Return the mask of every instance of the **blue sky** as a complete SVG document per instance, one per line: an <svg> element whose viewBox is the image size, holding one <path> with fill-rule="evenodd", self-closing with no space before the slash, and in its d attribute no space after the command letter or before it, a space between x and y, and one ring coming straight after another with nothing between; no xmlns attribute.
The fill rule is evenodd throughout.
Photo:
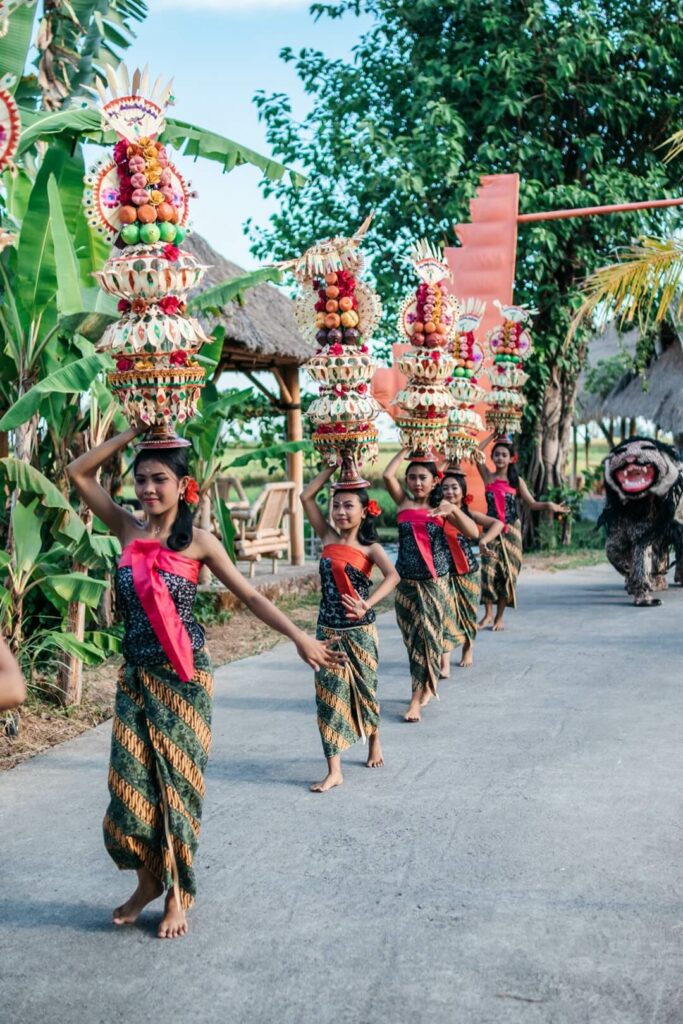
<svg viewBox="0 0 683 1024"><path fill-rule="evenodd" d="M154 77L160 74L174 77L175 115L218 132L262 152L268 152L263 125L259 123L252 98L257 89L286 92L291 96L296 117L304 116L311 102L300 86L292 65L285 65L277 55L285 44L297 50L311 45L331 56L348 56L365 22L347 16L342 22L323 19L316 23L309 13L307 0L149 0L150 14L126 56L126 63L133 67L147 63ZM249 252L249 243L241 228L246 217L252 216L257 223L265 223L273 204L263 198L258 186L260 175L255 168L241 167L224 176L217 165L178 158L179 169L200 193L192 207L193 224L223 255L248 269L258 265Z"/></svg>

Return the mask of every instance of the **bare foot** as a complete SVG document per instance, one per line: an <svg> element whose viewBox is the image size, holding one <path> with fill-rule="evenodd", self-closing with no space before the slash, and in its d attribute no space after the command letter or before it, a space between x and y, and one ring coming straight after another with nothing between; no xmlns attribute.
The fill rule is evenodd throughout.
<svg viewBox="0 0 683 1024"><path fill-rule="evenodd" d="M470 668L473 664L473 646L471 642L467 642L463 647L462 657L459 663L460 667L465 668Z"/></svg>
<svg viewBox="0 0 683 1024"><path fill-rule="evenodd" d="M419 702L421 708L425 707L429 704L433 697L433 695L429 690L424 690Z"/></svg>
<svg viewBox="0 0 683 1024"><path fill-rule="evenodd" d="M326 777L319 782L313 784L309 787L311 792L325 792L337 786L343 785L343 776L341 771L330 771Z"/></svg>
<svg viewBox="0 0 683 1024"><path fill-rule="evenodd" d="M370 768L378 768L384 766L384 761L379 734L375 733L369 738L369 748L366 766Z"/></svg>
<svg viewBox="0 0 683 1024"><path fill-rule="evenodd" d="M412 699L408 709L403 719L407 722L420 722L421 718L420 709L422 702L421 698L416 694ZM424 702L427 703L431 696Z"/></svg>
<svg viewBox="0 0 683 1024"><path fill-rule="evenodd" d="M164 939L172 939L184 936L188 931L188 924L185 911L178 906L173 889L169 890L165 903L165 911L157 932L158 937Z"/></svg>
<svg viewBox="0 0 683 1024"><path fill-rule="evenodd" d="M140 879L136 889L128 901L116 908L113 912L113 923L118 926L133 924L147 905L162 895L163 891L163 886L161 882L152 876L147 879Z"/></svg>
<svg viewBox="0 0 683 1024"><path fill-rule="evenodd" d="M486 614L479 622L476 629L480 630L484 629L492 625L493 621L493 615Z"/></svg>
<svg viewBox="0 0 683 1024"><path fill-rule="evenodd" d="M451 667L451 652L445 652L441 654L440 667L440 678L444 679L450 677Z"/></svg>
<svg viewBox="0 0 683 1024"><path fill-rule="evenodd" d="M496 619L493 624L492 631L496 632L500 631L504 631L505 627L502 619Z"/></svg>

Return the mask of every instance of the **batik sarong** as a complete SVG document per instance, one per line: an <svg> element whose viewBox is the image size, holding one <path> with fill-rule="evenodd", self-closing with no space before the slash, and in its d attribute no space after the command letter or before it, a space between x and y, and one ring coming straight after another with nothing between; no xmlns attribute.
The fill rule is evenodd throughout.
<svg viewBox="0 0 683 1024"><path fill-rule="evenodd" d="M376 626L373 624L338 630L318 624L316 636L320 640L334 640L333 649L344 652L347 660L345 665L319 669L315 676L317 719L325 757L332 757L349 748L360 739L364 740L378 730L380 709L377 699L378 640Z"/></svg>
<svg viewBox="0 0 683 1024"><path fill-rule="evenodd" d="M467 641L473 642L477 634L477 614L480 596L481 579L479 569L466 574L452 574L449 579L450 587L451 606L445 621L444 634L451 647L461 646Z"/></svg>
<svg viewBox="0 0 683 1024"><path fill-rule="evenodd" d="M103 824L106 849L120 869L137 869L144 866L167 888L174 890L181 906L188 909L195 900L196 886L193 862L198 842L204 793L204 773L210 748L213 683L210 661L204 649L194 653L195 676L189 681L182 682L169 664L139 666L124 664L120 673L115 704L108 785L111 799Z"/></svg>
<svg viewBox="0 0 683 1024"><path fill-rule="evenodd" d="M486 553L482 553L481 580L481 603L495 603L504 598L510 608L516 608L516 583L522 562L521 522L517 519L514 523L508 524L506 531L489 542Z"/></svg>
<svg viewBox="0 0 683 1024"><path fill-rule="evenodd" d="M402 579L397 588L395 601L397 621L408 653L413 693L423 689L436 696L440 673L442 652L453 648L445 621L454 608L450 592L450 576L446 575L425 580Z"/></svg>

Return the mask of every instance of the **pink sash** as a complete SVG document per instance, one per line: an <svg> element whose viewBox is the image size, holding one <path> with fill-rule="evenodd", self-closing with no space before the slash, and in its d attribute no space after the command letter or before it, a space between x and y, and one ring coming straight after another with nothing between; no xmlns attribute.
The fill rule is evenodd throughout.
<svg viewBox="0 0 683 1024"><path fill-rule="evenodd" d="M459 575L467 574L470 569L469 562L460 544L460 533L453 524L446 520L444 524L444 532L455 566L456 570Z"/></svg>
<svg viewBox="0 0 683 1024"><path fill-rule="evenodd" d="M119 561L119 567L131 567L134 588L155 634L174 669L182 681L191 681L194 675L194 657L191 641L187 631L179 616L175 605L160 571L165 571L197 583L199 577L200 563L165 547L155 539L137 539L126 546Z"/></svg>
<svg viewBox="0 0 683 1024"><path fill-rule="evenodd" d="M345 570L348 563L369 577L372 570L373 563L359 550L346 545L336 544L328 544L323 547L321 554L323 558L329 558L331 562L331 569L335 585L340 594L345 594L352 597L359 597Z"/></svg>
<svg viewBox="0 0 683 1024"><path fill-rule="evenodd" d="M437 576L434 564L432 548L427 525L432 522L443 528L443 517L431 517L429 508L423 509L406 509L399 512L397 518L398 523L406 522L410 524L419 551L432 577L436 580Z"/></svg>
<svg viewBox="0 0 683 1024"><path fill-rule="evenodd" d="M491 493L493 496L497 517L503 524L506 524L506 507L505 496L509 494L516 495L516 489L503 479L497 479L492 483L488 484L485 489L487 493Z"/></svg>

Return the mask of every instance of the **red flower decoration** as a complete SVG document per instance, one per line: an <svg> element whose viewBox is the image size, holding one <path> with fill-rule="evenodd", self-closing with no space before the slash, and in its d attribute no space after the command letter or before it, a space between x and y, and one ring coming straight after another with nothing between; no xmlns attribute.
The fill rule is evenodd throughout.
<svg viewBox="0 0 683 1024"><path fill-rule="evenodd" d="M162 251L162 254L165 259L171 262L177 261L180 255L180 251L178 247L171 244L167 244Z"/></svg>
<svg viewBox="0 0 683 1024"><path fill-rule="evenodd" d="M368 502L367 509L367 515L373 518L378 517L381 513L381 508L377 501L373 500Z"/></svg>
<svg viewBox="0 0 683 1024"><path fill-rule="evenodd" d="M185 366L188 361L188 353L182 350L172 351L169 357L170 364L174 366Z"/></svg>
<svg viewBox="0 0 683 1024"><path fill-rule="evenodd" d="M438 362L440 359L440 352L437 350L430 352L430 357L433 361Z"/></svg>
<svg viewBox="0 0 683 1024"><path fill-rule="evenodd" d="M176 296L170 295L166 295L158 303L160 309L166 314L173 315L178 313L180 301Z"/></svg>
<svg viewBox="0 0 683 1024"><path fill-rule="evenodd" d="M335 356L339 356L343 355L344 350L342 345L340 343L336 343L328 348L328 354Z"/></svg>
<svg viewBox="0 0 683 1024"><path fill-rule="evenodd" d="M194 505L198 504L200 495L198 483L194 478L190 477L188 481L184 492L183 497L187 504Z"/></svg>
<svg viewBox="0 0 683 1024"><path fill-rule="evenodd" d="M356 389L359 394L366 394L368 389L368 387L366 383L362 383L358 384L357 389Z"/></svg>
<svg viewBox="0 0 683 1024"><path fill-rule="evenodd" d="M117 370L121 372L127 371L133 369L134 365L134 361L124 357L120 357L116 362Z"/></svg>
<svg viewBox="0 0 683 1024"><path fill-rule="evenodd" d="M473 503L473 496L470 494L466 494L463 500L465 504L469 506Z"/></svg>
<svg viewBox="0 0 683 1024"><path fill-rule="evenodd" d="M122 313L126 313L130 311L131 305L129 301L122 298L117 304L117 310Z"/></svg>
<svg viewBox="0 0 683 1024"><path fill-rule="evenodd" d="M341 434L346 433L346 428L343 423L336 422L334 425L334 433Z"/></svg>

